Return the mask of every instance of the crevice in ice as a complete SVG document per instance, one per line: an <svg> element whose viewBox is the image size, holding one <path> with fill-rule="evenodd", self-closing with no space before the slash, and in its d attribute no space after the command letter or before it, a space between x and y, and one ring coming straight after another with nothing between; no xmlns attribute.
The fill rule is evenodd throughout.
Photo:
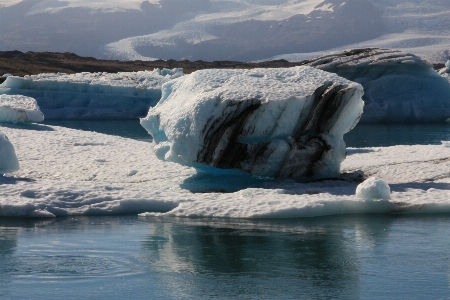
<svg viewBox="0 0 450 300"><path fill-rule="evenodd" d="M205 147L198 153L197 161L221 168L236 168L238 162L244 160L247 156L246 146L238 142L238 138L241 133L244 125L250 114L261 106L261 102L256 99L243 102L228 102L224 111L228 108L232 108L234 112L227 115L223 119L210 117L203 130ZM222 148L221 141L226 134L226 146Z"/></svg>

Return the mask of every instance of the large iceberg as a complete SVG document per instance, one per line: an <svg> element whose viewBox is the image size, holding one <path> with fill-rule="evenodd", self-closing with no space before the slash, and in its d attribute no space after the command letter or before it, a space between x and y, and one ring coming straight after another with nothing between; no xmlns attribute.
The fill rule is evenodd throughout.
<svg viewBox="0 0 450 300"><path fill-rule="evenodd" d="M450 118L450 85L448 81L440 76L431 66L415 55L386 49L370 49L356 49L328 54L305 62L306 65L337 74L347 79L360 83L364 88L363 100L365 101L364 113L361 119L361 123L378 123L385 122L389 123L408 122L441 122Z"/></svg>
<svg viewBox="0 0 450 300"><path fill-rule="evenodd" d="M36 102L35 98L32 98L20 95L0 95L0 122L41 122L44 120L44 116Z"/></svg>
<svg viewBox="0 0 450 300"><path fill-rule="evenodd" d="M158 158L190 165L199 163L225 169L238 169L255 175L267 177L287 177L304 180L339 176L340 162L345 158L345 144L342 136L357 124L363 109L363 90L362 86L331 73L322 71L309 67L297 67L293 68L238 70L202 70L174 80L163 85L161 100L156 106L150 109L146 118L141 119L141 124L154 137L154 149Z"/></svg>
<svg viewBox="0 0 450 300"><path fill-rule="evenodd" d="M145 115L150 107L156 104L161 96L161 88L162 84L172 79L183 75L183 69L162 70L157 69L150 71L109 73L103 72L93 73L85 72L68 75L64 73L50 73L20 77L10 75L0 86L0 94L12 95L17 94L28 96L36 99L39 106L47 119L99 119L134 118Z"/></svg>

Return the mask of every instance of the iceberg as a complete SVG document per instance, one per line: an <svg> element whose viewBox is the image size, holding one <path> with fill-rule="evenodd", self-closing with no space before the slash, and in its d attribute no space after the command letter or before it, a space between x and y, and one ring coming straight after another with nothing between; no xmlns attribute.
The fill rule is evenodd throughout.
<svg viewBox="0 0 450 300"><path fill-rule="evenodd" d="M23 77L9 76L0 86L0 94L14 95L18 94L34 98L47 119L123 119L144 116L150 107L156 104L161 96L161 88L162 84L172 79L183 75L183 69L156 69L152 71L125 72L113 73L100 72L94 73L85 72L73 74L57 73L47 73L36 75L28 75Z"/></svg>
<svg viewBox="0 0 450 300"><path fill-rule="evenodd" d="M354 127L358 121L363 109L363 89L361 85L350 81L336 75L309 67L296 67L292 68L237 70L202 70L174 80L163 85L161 101L154 107L150 108L147 117L141 119L141 124L154 138L154 150L158 158L189 165L203 164L222 169L235 169L247 172L257 176L291 178L306 180L339 176L340 163L345 157L345 145L342 135Z"/></svg>
<svg viewBox="0 0 450 300"><path fill-rule="evenodd" d="M450 85L448 81L440 76L431 66L415 55L387 49L368 48L341 51L322 56L305 62L306 65L337 74L347 79L360 83L364 88L364 94L363 99L365 103L364 112L361 118L361 123L377 123L442 122L450 118Z"/></svg>
<svg viewBox="0 0 450 300"><path fill-rule="evenodd" d="M20 95L0 95L0 122L41 122L44 120L44 116L36 102L37 101L33 98Z"/></svg>
<svg viewBox="0 0 450 300"><path fill-rule="evenodd" d="M19 162L16 155L15 150L13 146L6 135L2 132L0 132L0 174L2 174L12 172L19 170Z"/></svg>

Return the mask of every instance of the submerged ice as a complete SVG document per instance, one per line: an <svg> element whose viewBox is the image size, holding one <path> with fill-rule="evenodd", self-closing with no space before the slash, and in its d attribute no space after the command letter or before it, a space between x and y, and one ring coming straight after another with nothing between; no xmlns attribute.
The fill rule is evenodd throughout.
<svg viewBox="0 0 450 300"><path fill-rule="evenodd" d="M206 70L198 71L165 84L162 89L162 98L158 104L150 109L146 118L141 119L141 123L153 137L155 154L161 159L186 164L200 163L223 169L237 169L259 176L303 179L326 178L338 176L341 161L345 158L345 146L342 135L352 129L359 119L363 108L363 90L361 86L334 74L307 67L294 68L238 70Z"/></svg>
<svg viewBox="0 0 450 300"><path fill-rule="evenodd" d="M328 54L305 62L306 65L337 74L343 77L361 84L364 88L363 100L365 101L364 113L361 119L362 123L437 122L442 122L450 118L450 85L448 81L440 76L431 66L415 55L386 49L356 49ZM446 71L442 70L441 74L446 78Z"/></svg>
<svg viewBox="0 0 450 300"><path fill-rule="evenodd" d="M157 69L150 71L109 73L103 72L93 73L85 72L73 74L57 73L48 73L21 77L9 76L0 86L0 94L12 95L17 94L31 97L35 99L47 119L99 119L134 118L145 115L149 107L156 104L161 96L161 85L169 80L183 75L182 69L162 70Z"/></svg>

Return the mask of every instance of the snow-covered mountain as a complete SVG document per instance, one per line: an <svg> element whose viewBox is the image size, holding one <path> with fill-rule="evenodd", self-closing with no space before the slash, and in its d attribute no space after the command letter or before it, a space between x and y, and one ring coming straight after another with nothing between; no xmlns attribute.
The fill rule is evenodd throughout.
<svg viewBox="0 0 450 300"><path fill-rule="evenodd" d="M353 47L385 47L404 50L418 54L433 62L443 62L449 57L450 41L450 1L446 0L153 0L12 0L0 0L0 50L43 51L74 52L78 54L113 59L148 59L233 60L259 60L273 57L296 60L332 50Z"/></svg>

